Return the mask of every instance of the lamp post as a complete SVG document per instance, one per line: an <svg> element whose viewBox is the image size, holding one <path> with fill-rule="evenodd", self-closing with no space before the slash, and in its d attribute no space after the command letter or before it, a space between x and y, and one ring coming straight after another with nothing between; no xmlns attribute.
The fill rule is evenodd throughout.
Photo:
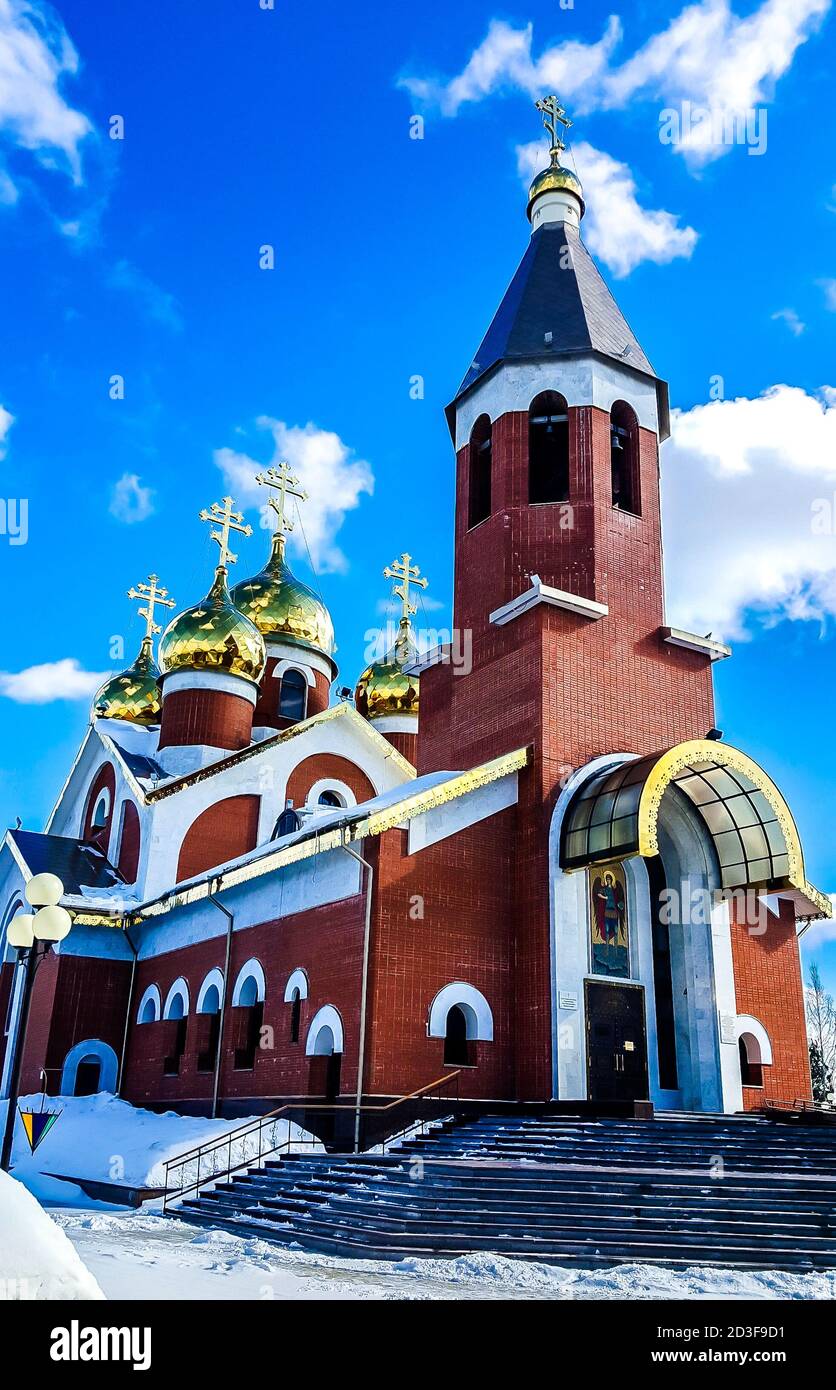
<svg viewBox="0 0 836 1390"><path fill-rule="evenodd" d="M10 1167L23 1051L32 991L36 970L54 943L65 939L72 926L71 916L59 903L65 888L58 876L43 872L30 879L25 888L26 899L36 911L32 913L17 913L9 925L6 941L18 951L17 965L24 970L20 1008L14 1038L9 1040L13 1050L6 1121L0 1157L0 1169L8 1171Z"/></svg>

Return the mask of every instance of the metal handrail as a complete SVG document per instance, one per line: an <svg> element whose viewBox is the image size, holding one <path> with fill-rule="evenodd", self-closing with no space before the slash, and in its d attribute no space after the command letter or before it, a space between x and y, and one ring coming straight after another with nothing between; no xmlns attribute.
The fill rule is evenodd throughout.
<svg viewBox="0 0 836 1390"><path fill-rule="evenodd" d="M289 1111L313 1111L340 1114L360 1112L385 1112L422 1097L455 1080L457 1092L461 1070L457 1069L412 1092L381 1105L343 1106L328 1104L308 1104L303 1100L287 1103L227 1133L166 1161L164 1165L163 1211L167 1210L170 1203L193 1191L200 1192L201 1187L222 1180L233 1172L246 1168L280 1150L289 1148L290 1144L318 1143L315 1135L310 1140L292 1139L290 1134L267 1149L262 1149L263 1130ZM170 1169L183 1167L189 1163L196 1163L195 1180L170 1187L169 1183ZM233 1144L243 1143L253 1133L258 1133L258 1152L246 1152L236 1163L231 1160ZM213 1168L201 1177L201 1165L207 1158L225 1148L227 1152L226 1167Z"/></svg>

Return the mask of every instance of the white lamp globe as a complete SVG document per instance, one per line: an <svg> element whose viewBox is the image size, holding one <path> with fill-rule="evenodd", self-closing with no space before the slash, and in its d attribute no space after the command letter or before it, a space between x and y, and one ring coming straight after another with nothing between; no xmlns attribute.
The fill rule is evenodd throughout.
<svg viewBox="0 0 836 1390"><path fill-rule="evenodd" d="M28 882L25 888L25 895L29 903L35 907L52 906L58 904L64 892L64 887L60 879L52 873L45 872L36 875Z"/></svg>
<svg viewBox="0 0 836 1390"><path fill-rule="evenodd" d="M16 949L28 949L34 944L34 932L33 928L34 918L32 914L26 913L17 913L9 924L7 935L7 943Z"/></svg>
<svg viewBox="0 0 836 1390"><path fill-rule="evenodd" d="M68 934L72 926L72 919L69 913L62 907L55 905L47 905L39 910L35 915L33 921L33 930L36 938L42 941L55 942L63 940Z"/></svg>

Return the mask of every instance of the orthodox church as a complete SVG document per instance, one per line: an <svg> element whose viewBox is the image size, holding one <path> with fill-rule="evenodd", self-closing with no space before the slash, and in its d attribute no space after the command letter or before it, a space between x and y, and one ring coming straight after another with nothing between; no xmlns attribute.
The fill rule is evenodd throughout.
<svg viewBox="0 0 836 1390"><path fill-rule="evenodd" d="M412 624L423 576L407 553L388 569L402 612L392 648L361 673L353 699L335 695L334 629L324 601L290 571L286 551L291 499L305 500L287 464L260 475L276 521L269 554L258 574L233 583L231 542L251 534L230 497L201 513L220 549L207 595L180 613L154 574L132 591L147 627L136 661L98 690L85 736L44 830L8 829L0 850L0 1092L8 1093L25 976L5 935L31 877L46 870L59 876L74 926L37 969L23 1045L21 1091L37 1089L42 1069L51 1095L114 1091L137 1105L226 1114L253 1113L299 1097L370 1101L407 1095L456 1070L460 1096L493 1101L650 1102L666 1110L730 1112L811 1096L797 925L830 914L829 901L808 882L794 817L770 775L715 729L711 667L731 654L719 641L670 626L664 613L658 446L669 436L669 396L581 240L584 199L579 178L561 163L563 109L550 97L540 103L551 138L551 161L530 186L528 247L446 413L456 458L454 645L419 651Z"/></svg>

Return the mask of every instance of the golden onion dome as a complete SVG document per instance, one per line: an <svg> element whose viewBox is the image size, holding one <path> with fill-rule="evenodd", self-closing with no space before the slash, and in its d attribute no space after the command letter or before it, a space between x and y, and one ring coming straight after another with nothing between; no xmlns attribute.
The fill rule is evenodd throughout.
<svg viewBox="0 0 836 1390"><path fill-rule="evenodd" d="M226 582L226 569L218 567L211 590L202 602L176 616L163 633L159 649L160 665L164 676L180 670L218 671L258 682L265 669L266 656L264 641L256 626L233 603Z"/></svg>
<svg viewBox="0 0 836 1390"><path fill-rule="evenodd" d="M359 678L355 692L355 704L359 712L371 721L384 716L402 714L417 715L419 711L419 677L405 670L418 658L418 650L413 638L408 620L402 619L394 647L382 659L370 664Z"/></svg>
<svg viewBox="0 0 836 1390"><path fill-rule="evenodd" d="M579 199L581 216L584 216L585 208L582 186L576 174L570 170L560 165L555 152L549 166L535 177L530 187L527 214L530 220L534 199L543 193L555 190L566 190L571 192Z"/></svg>
<svg viewBox="0 0 836 1390"><path fill-rule="evenodd" d="M331 660L335 649L333 624L329 612L313 590L294 576L285 559L285 535L278 530L274 535L269 559L263 570L253 577L237 584L232 591L232 599L237 607L258 629L266 641L283 640L322 653Z"/></svg>
<svg viewBox="0 0 836 1390"><path fill-rule="evenodd" d="M153 658L151 637L144 637L137 659L127 670L111 677L100 687L93 700L92 713L95 718L120 719L140 725L154 725L160 722L161 701L158 681L160 672Z"/></svg>

